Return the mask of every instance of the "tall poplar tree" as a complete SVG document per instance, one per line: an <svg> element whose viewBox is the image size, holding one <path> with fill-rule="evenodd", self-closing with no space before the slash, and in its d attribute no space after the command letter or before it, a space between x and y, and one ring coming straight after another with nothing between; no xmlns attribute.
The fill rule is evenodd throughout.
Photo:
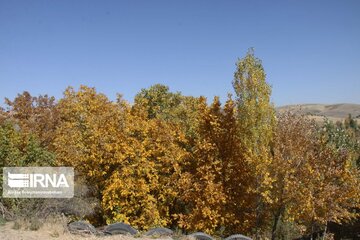
<svg viewBox="0 0 360 240"><path fill-rule="evenodd" d="M257 234L264 220L264 207L266 203L271 201L268 190L271 186L271 180L268 171L268 167L271 162L270 146L273 135L273 131L275 120L275 111L273 106L270 101L271 91L271 87L266 81L266 75L261 60L255 57L253 49L250 49L245 57L241 59L237 62L237 69L234 76L233 86L237 97L236 99L238 114L238 132L242 150L246 162L248 163L253 174L256 178L249 190L255 194L253 216L255 219L255 229Z"/></svg>

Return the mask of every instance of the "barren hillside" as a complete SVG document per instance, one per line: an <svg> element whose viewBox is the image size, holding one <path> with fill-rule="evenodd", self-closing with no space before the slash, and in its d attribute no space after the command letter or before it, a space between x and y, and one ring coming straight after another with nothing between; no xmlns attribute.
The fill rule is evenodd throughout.
<svg viewBox="0 0 360 240"><path fill-rule="evenodd" d="M300 114L304 114L309 116L317 120L321 120L325 117L331 120L336 121L341 121L345 118L350 114L355 118L360 119L360 104L340 103L342 104L333 104L329 105L323 104L307 104L289 105L278 107L277 110L281 112L288 110L294 111Z"/></svg>

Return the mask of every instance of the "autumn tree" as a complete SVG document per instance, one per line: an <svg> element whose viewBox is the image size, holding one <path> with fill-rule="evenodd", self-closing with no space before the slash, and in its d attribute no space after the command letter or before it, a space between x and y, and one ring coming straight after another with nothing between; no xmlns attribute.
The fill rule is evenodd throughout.
<svg viewBox="0 0 360 240"><path fill-rule="evenodd" d="M116 103L112 102L103 94L97 93L95 89L84 86L80 86L78 91L70 87L65 90L64 96L59 102L56 109L59 113L60 119L56 132L56 137L53 144L57 158L56 159L59 165L75 167L75 182L80 186L86 184L85 188L91 187L92 191L88 195L83 197L90 198L96 198L100 203L104 197L103 192L106 187L106 183L113 173L124 160L124 154L126 145L125 140L126 119L129 111L127 104L121 99ZM97 209L99 218L93 219L94 222L102 224L105 220L104 209Z"/></svg>
<svg viewBox="0 0 360 240"><path fill-rule="evenodd" d="M22 132L36 135L40 141L42 145L51 149L52 145L55 135L55 131L58 121L58 115L57 111L55 98L47 95L40 95L37 97L32 96L29 92L25 91L21 94L18 94L16 98L12 101L5 97L5 102L7 106L8 113L7 116L12 119L16 121Z"/></svg>
<svg viewBox="0 0 360 240"><path fill-rule="evenodd" d="M342 122L336 122L336 124L327 119L324 121L323 126L320 130L326 143L333 146L337 149L341 149L347 153L352 155L351 165L353 169L355 164L359 170L360 163L360 155L359 128L354 128L350 127L350 123L352 118L350 114L347 119ZM329 222L329 228L332 229L335 227L342 230L340 234L340 231L335 232L335 236L339 234L343 235L344 238L344 233L356 238L358 226L360 222L360 218L359 214L360 212L360 208L356 208L354 213L358 215L356 220L352 220L347 223L344 221L337 223ZM353 122L353 126L357 126L356 122Z"/></svg>
<svg viewBox="0 0 360 240"><path fill-rule="evenodd" d="M184 135L180 129L176 124L161 119L153 118L148 118L148 109L138 106L130 109L129 114L126 119L124 133L126 137L123 148L122 158L118 160L110 178L106 181L103 196L102 204L106 214L107 222L123 221L142 229L146 229L152 226L168 226L174 224L174 219L176 200L179 194L177 182L180 176L180 163L186 154L186 152L181 146L185 139Z"/></svg>
<svg viewBox="0 0 360 240"><path fill-rule="evenodd" d="M221 117L221 106L218 98L215 98L212 105L208 107L205 98L200 98L199 109L196 130L196 136L194 148L186 162L180 184L183 194L182 199L186 202L188 214L180 214L180 225L189 230L201 230L210 233L212 233L220 227L224 225L223 206L226 200L226 196L223 188L222 179L222 160L220 157L220 142L223 135Z"/></svg>
<svg viewBox="0 0 360 240"><path fill-rule="evenodd" d="M281 224L285 225L294 221L295 216L289 213L289 209L296 209L304 200L304 196L300 195L307 190L307 182L312 167L310 161L317 136L315 123L304 117L286 111L285 113L278 115L273 142L273 159L270 166L270 176L273 180L272 187L270 191L270 197L272 201L269 208L272 216L272 239L277 239L283 235L279 227ZM285 238L291 238L291 236L285 236Z"/></svg>
<svg viewBox="0 0 360 240"><path fill-rule="evenodd" d="M236 104L230 96L224 105L222 117L222 123L223 133L221 137L221 147L220 152L223 163L221 172L222 176L222 181L225 191L227 197L227 201L225 205L225 234L239 233L250 233L255 224L255 219L253 216L254 199L256 198L256 193L250 190L256 180L256 177L253 173L251 164L247 161L239 133L239 124Z"/></svg>
<svg viewBox="0 0 360 240"><path fill-rule="evenodd" d="M272 181L268 172L268 167L271 162L270 145L273 135L273 131L275 120L275 113L273 105L270 102L271 88L266 81L266 76L261 61L255 57L253 50L249 50L246 56L237 62L237 69L234 75L233 85L236 95L238 127L239 140L241 144L241 151L243 152L245 160L251 168L252 173L256 178L249 190L257 195L253 202L253 216L249 216L249 220L255 219L254 225L256 233L258 233L265 220L265 215L264 207L266 203L271 202L269 195L269 191Z"/></svg>
<svg viewBox="0 0 360 240"><path fill-rule="evenodd" d="M111 170L115 161L121 157L121 151L125 137L123 133L124 123L118 106L107 99L105 95L97 93L94 88L90 88L85 86L81 86L78 92L69 86L64 93L64 97L59 102L57 107L61 120L56 131L56 137L54 143L58 163L67 166L73 166L76 171L87 177L89 183L99 187L100 192L104 182L111 174Z"/></svg>
<svg viewBox="0 0 360 240"><path fill-rule="evenodd" d="M182 133L175 124L161 119L153 118L149 119L146 108L139 106L133 108L123 100L119 98L116 103L109 101L105 95L97 93L95 89L81 86L78 92L69 87L64 94L64 98L59 101L58 107L61 120L57 130L57 137L55 141L57 160L62 164L74 166L77 173L85 175L88 183L97 187L97 196L101 200L104 217L108 223L119 221L127 222L143 230L156 225L166 226L172 224L174 203L177 195L176 184L180 172L179 163L185 153L180 144L185 139Z"/></svg>
<svg viewBox="0 0 360 240"><path fill-rule="evenodd" d="M254 177L249 173L248 164L244 161L237 132L236 106L230 95L224 106L221 105L218 97L215 97L211 105L208 106L205 98L200 98L196 121L195 122L194 146L191 150L185 163L180 184L183 193L182 198L186 204L186 209L181 215L180 225L189 230L201 230L209 233L222 234L230 234L236 232L245 232L249 230L252 225L248 219L248 215L251 209L250 207L253 199L247 191Z"/></svg>
<svg viewBox="0 0 360 240"><path fill-rule="evenodd" d="M359 206L359 173L355 166L352 155L345 146L345 136L334 135L326 130L326 124L319 134L317 125L305 117L289 113L279 114L274 141L274 158L271 164L271 177L274 181L270 192L272 201L270 207L273 217L272 238L276 239L280 234L278 230L279 223L293 222L304 227L308 233L312 233L315 229L325 229L329 221L340 223L356 217L354 209Z"/></svg>
<svg viewBox="0 0 360 240"><path fill-rule="evenodd" d="M319 129L319 137L316 152L315 160L317 160L317 169L321 173L313 179L317 188L312 195L316 198L315 204L314 223L324 229L324 235L326 232L328 222L343 223L347 222L359 216L360 200L360 172L356 162L359 156L358 142L354 140L354 136L345 131L336 128L333 123L327 121L322 128Z"/></svg>

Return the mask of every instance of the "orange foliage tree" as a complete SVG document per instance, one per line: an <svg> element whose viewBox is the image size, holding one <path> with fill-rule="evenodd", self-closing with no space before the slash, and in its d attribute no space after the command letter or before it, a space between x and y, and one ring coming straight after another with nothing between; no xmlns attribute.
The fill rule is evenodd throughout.
<svg viewBox="0 0 360 240"><path fill-rule="evenodd" d="M328 143L328 136L323 133L319 134L317 125L305 117L290 113L279 114L274 143L274 158L271 167L271 176L274 180L271 195L272 202L270 208L273 215L273 223L272 234L274 240L277 235L278 225L280 221L285 222L294 222L305 227L303 229L312 234L315 228L326 229L327 222L342 222L356 217L355 208L359 206L360 201L359 172L353 163L351 152L344 148L338 148Z"/></svg>

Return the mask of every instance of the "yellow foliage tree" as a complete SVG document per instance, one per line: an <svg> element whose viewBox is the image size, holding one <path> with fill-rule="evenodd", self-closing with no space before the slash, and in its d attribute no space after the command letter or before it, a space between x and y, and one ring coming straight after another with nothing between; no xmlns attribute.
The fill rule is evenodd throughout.
<svg viewBox="0 0 360 240"><path fill-rule="evenodd" d="M190 230L201 230L209 233L213 233L217 229L224 224L223 210L222 207L224 205L226 198L221 180L222 161L219 155L219 149L217 145L222 136L221 127L221 111L219 99L215 98L213 104L208 108L205 98L200 98L198 110L198 114L195 143L194 148L186 161L180 184L181 189L183 193L182 199L186 204L186 209L189 213L180 215L180 226Z"/></svg>
<svg viewBox="0 0 360 240"><path fill-rule="evenodd" d="M108 222L124 221L142 229L146 229L153 226L167 226L173 223L174 218L172 214L174 213L175 203L179 193L177 189L177 184L180 174L180 169L179 164L187 153L180 147L179 143L185 141L184 137L177 125L156 118L148 119L145 109L134 108L128 117L124 133L127 137L124 143L123 156L122 160L118 164L110 178L106 181L103 193L102 205Z"/></svg>
<svg viewBox="0 0 360 240"><path fill-rule="evenodd" d="M77 92L71 87L67 88L64 93L64 97L60 100L57 107L61 118L61 120L57 128L56 137L54 142L55 150L59 164L73 166L78 173L87 177L89 184L97 186L101 192L104 182L110 175L116 161L122 159L121 154L125 137L123 129L124 127L121 109L119 106L109 101L105 95L96 93L95 89L83 86Z"/></svg>
<svg viewBox="0 0 360 240"><path fill-rule="evenodd" d="M186 203L185 213L181 214L180 225L189 230L201 230L209 233L224 234L228 234L236 232L243 232L250 228L250 223L247 219L248 208L253 200L247 191L253 178L250 174L248 165L244 160L239 143L235 104L230 96L222 108L218 97L215 97L212 104L208 107L205 98L200 98L198 106L197 120L195 124L194 145L184 166L180 185L183 192L182 199Z"/></svg>
<svg viewBox="0 0 360 240"><path fill-rule="evenodd" d="M236 233L249 233L251 229L255 224L254 222L253 211L254 201L256 194L250 190L257 177L253 173L252 166L247 160L239 134L239 124L237 117L236 103L235 103L230 96L223 108L222 123L223 133L221 139L221 148L220 152L223 163L221 172L222 176L222 181L227 198L224 212L225 222L225 233L229 234Z"/></svg>
<svg viewBox="0 0 360 240"><path fill-rule="evenodd" d="M271 202L269 195L269 189L271 189L272 179L270 178L268 166L271 164L272 157L271 156L270 147L273 136L273 130L275 122L275 111L273 106L270 102L271 88L267 83L265 79L266 75L260 60L254 56L253 50L249 50L246 56L238 61L237 65L237 69L234 75L233 86L237 97L236 102L237 106L238 132L239 139L241 146L241 150L245 159L249 166L249 170L252 176L256 176L251 186L249 186L248 192L252 192L252 194L256 194L256 198L254 198L247 214L248 221L253 222L252 226L258 236L261 229L266 223L266 211L265 207L267 203Z"/></svg>
<svg viewBox="0 0 360 240"><path fill-rule="evenodd" d="M176 197L178 193L176 189L178 177L180 173L179 163L185 153L179 143L185 139L177 125L160 119L148 119L144 108L132 108L124 101L119 98L117 103L110 102L104 95L96 93L95 89L81 86L79 91L69 88L65 91L64 98L60 100L58 107L61 118L57 131L57 136L54 143L59 163L76 167L76 172L87 177L89 183L97 187L98 193L107 222L123 221L144 229L157 225L165 226L172 223L172 215Z"/></svg>

